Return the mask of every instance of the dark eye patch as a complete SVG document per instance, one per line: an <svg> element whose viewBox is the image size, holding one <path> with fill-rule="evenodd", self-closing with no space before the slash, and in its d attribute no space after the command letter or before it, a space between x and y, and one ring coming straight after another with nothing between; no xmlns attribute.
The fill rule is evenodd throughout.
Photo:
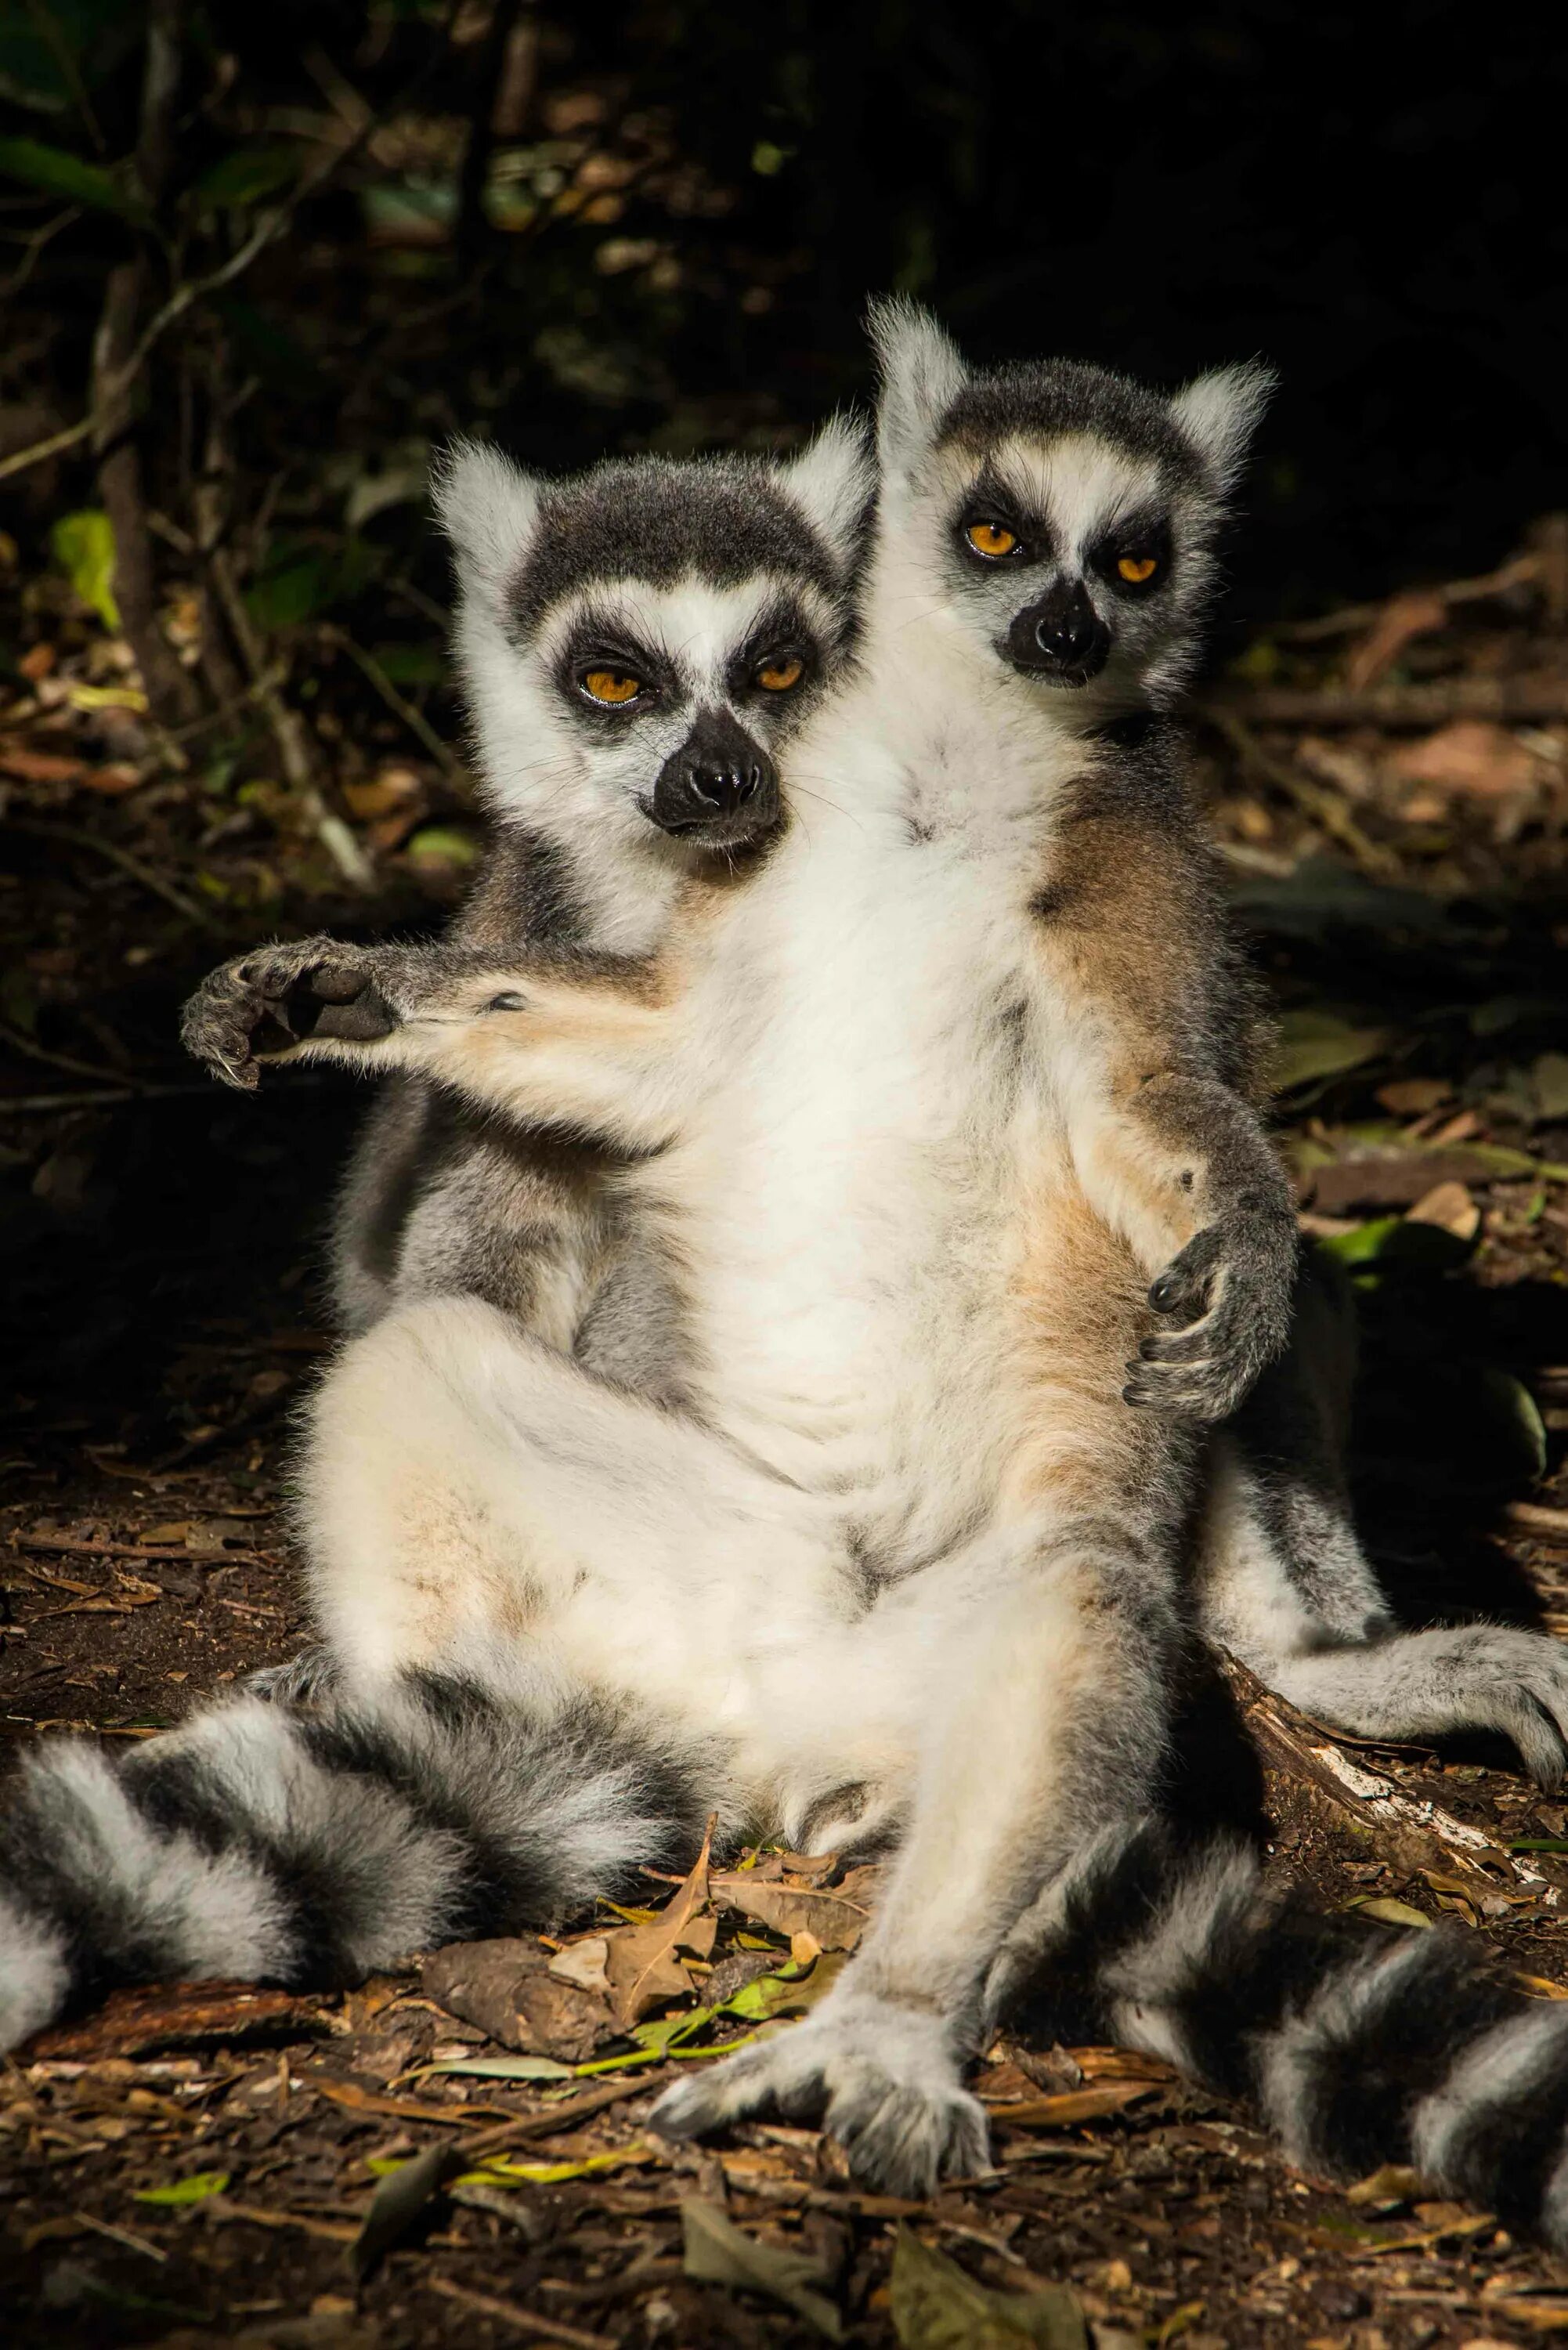
<svg viewBox="0 0 1568 2350"><path fill-rule="evenodd" d="M614 719L617 705L597 705L581 691L580 681L587 671L602 670L636 675L649 690L634 702L621 705L627 715L636 714L654 703L666 706L679 698L679 681L668 658L642 641L619 616L589 611L581 618L557 655L555 671L557 685L574 706L596 719L606 714Z"/></svg>
<svg viewBox="0 0 1568 2350"><path fill-rule="evenodd" d="M757 683L757 671L764 661L785 655L802 662L805 675L789 692L788 700L797 702L822 673L821 651L816 637L793 597L782 596L765 609L748 632L744 642L726 668L726 682L732 700L750 698L776 704L781 697Z"/></svg>
<svg viewBox="0 0 1568 2350"><path fill-rule="evenodd" d="M961 556L966 558L966 571L1001 567L996 560L975 552L966 536L972 525L985 523L999 525L1012 535L1017 544L1003 559L1010 565L1049 559L1055 551L1053 533L1043 516L1023 506L1016 494L991 466L985 466L955 509L952 525L953 536Z"/></svg>
<svg viewBox="0 0 1568 2350"><path fill-rule="evenodd" d="M1168 515L1159 509L1149 509L1127 515L1096 537L1088 550L1088 565L1096 574L1119 588L1127 586L1116 567L1122 556L1153 557L1156 567L1146 584L1150 588L1163 583L1169 577L1174 546Z"/></svg>

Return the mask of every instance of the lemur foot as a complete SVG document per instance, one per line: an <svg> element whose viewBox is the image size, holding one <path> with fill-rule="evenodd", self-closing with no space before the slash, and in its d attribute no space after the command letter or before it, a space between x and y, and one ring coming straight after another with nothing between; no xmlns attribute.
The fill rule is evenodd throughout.
<svg viewBox="0 0 1568 2350"><path fill-rule="evenodd" d="M244 1677L244 1687L249 1692L274 1703L296 1705L315 1703L328 1692L337 1679L337 1663L330 1650L323 1644L315 1644L278 1665L256 1669Z"/></svg>
<svg viewBox="0 0 1568 2350"><path fill-rule="evenodd" d="M1530 1776L1547 1791L1559 1786L1568 1767L1568 1644L1546 1635L1494 1625L1471 1625L1397 1635L1365 1646L1321 1651L1278 1664L1267 1677L1292 1702L1355 1736L1404 1740L1477 1731L1499 1732L1515 1746Z"/></svg>
<svg viewBox="0 0 1568 2350"><path fill-rule="evenodd" d="M1226 1419L1286 1343L1296 1262L1294 1219L1271 1210L1238 1212L1199 1232L1152 1284L1147 1303L1160 1315L1180 1318L1176 1330L1143 1340L1123 1395L1127 1403L1209 1422Z"/></svg>
<svg viewBox="0 0 1568 2350"><path fill-rule="evenodd" d="M208 977L184 1008L181 1035L187 1049L224 1082L250 1090L257 1087L260 1061L286 1057L302 1042L317 1034L369 1043L391 1032L400 1017L376 982L382 955L319 935L312 939L265 946L221 967Z"/></svg>
<svg viewBox="0 0 1568 2350"><path fill-rule="evenodd" d="M821 2117L828 2133L846 2148L852 2171L875 2190L912 2198L926 2197L944 2177L971 2176L989 2165L988 2127L983 2107L962 2088L950 2032L936 2015L898 2005L873 1993L834 1994L817 2013L773 2038L679 2083L659 2100L650 2117L652 2126L667 2137L688 2139L769 2109L795 2121Z"/></svg>

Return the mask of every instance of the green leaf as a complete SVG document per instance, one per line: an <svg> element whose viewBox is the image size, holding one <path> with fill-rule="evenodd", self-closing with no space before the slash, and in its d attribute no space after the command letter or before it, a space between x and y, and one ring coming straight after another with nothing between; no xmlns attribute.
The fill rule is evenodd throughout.
<svg viewBox="0 0 1568 2350"><path fill-rule="evenodd" d="M388 642L375 644L371 649L374 657L386 676L395 684L418 686L441 683L447 673L447 664L441 654L432 647L414 643Z"/></svg>
<svg viewBox="0 0 1568 2350"><path fill-rule="evenodd" d="M1555 1837L1529 1837L1509 1840L1506 1847L1510 1852L1558 1854L1568 1853L1568 1838Z"/></svg>
<svg viewBox="0 0 1568 2350"><path fill-rule="evenodd" d="M574 2067L545 2056L522 2054L431 2061L419 2068L419 2078L435 2074L489 2079L519 2080L554 2080L573 2078Z"/></svg>
<svg viewBox="0 0 1568 2350"><path fill-rule="evenodd" d="M115 566L115 547L112 526L105 511L87 508L57 518L50 532L51 551L79 598L98 615L109 630L118 633L121 624L112 588Z"/></svg>
<svg viewBox="0 0 1568 2350"><path fill-rule="evenodd" d="M1280 1038L1271 1076L1274 1092L1284 1092L1344 1073L1375 1060L1387 1050L1393 1038L1386 1029L1359 1024L1325 1007L1312 1006L1287 1013L1280 1022Z"/></svg>
<svg viewBox="0 0 1568 2350"><path fill-rule="evenodd" d="M890 2276L891 2314L902 2350L1017 2350L1020 2344L1033 2344L1040 2350L1089 2350L1089 2334L1078 2297L1064 2284L1023 2293L1001 2293L981 2287L958 2264L923 2242L906 2228L899 2228Z"/></svg>
<svg viewBox="0 0 1568 2350"><path fill-rule="evenodd" d="M406 845L404 855L416 865L426 865L442 868L465 867L473 863L479 853L477 842L472 835L454 827L428 826L421 827L412 835Z"/></svg>
<svg viewBox="0 0 1568 2350"><path fill-rule="evenodd" d="M223 2192L229 2185L231 2175L228 2171L208 2171L192 2174L180 2180L136 2192L132 2198L137 2202L156 2207L181 2208L193 2205Z"/></svg>
<svg viewBox="0 0 1568 2350"><path fill-rule="evenodd" d="M302 151L296 146L257 142L238 148L212 166L192 186L190 196L199 208L214 210L249 205L296 180L301 167Z"/></svg>
<svg viewBox="0 0 1568 2350"><path fill-rule="evenodd" d="M1409 1904L1386 1897L1359 1897L1344 1905L1360 1914L1384 1922L1413 1929L1430 1929L1434 1921L1430 1918Z"/></svg>
<svg viewBox="0 0 1568 2350"><path fill-rule="evenodd" d="M85 161L62 148L24 137L0 138L0 174L76 203L132 220L145 218L144 209L106 168Z"/></svg>
<svg viewBox="0 0 1568 2350"><path fill-rule="evenodd" d="M757 2292L789 2307L828 2339L841 2340L843 2328L837 2311L819 2289L830 2281L823 2262L815 2256L776 2247L747 2233L733 2223L717 2204L691 2195L681 2201L684 2272L695 2280Z"/></svg>
<svg viewBox="0 0 1568 2350"><path fill-rule="evenodd" d="M1489 1405L1497 1419L1505 1423L1522 1460L1527 1461L1534 1477L1539 1478L1545 1473L1548 1455L1547 1432L1534 1399L1520 1380L1508 1372L1491 1366L1482 1369L1481 1377Z"/></svg>
<svg viewBox="0 0 1568 2350"><path fill-rule="evenodd" d="M1355 1272L1442 1273L1466 1262L1474 1245L1436 1225L1414 1222L1400 1215L1368 1220L1345 1234L1318 1235L1318 1245Z"/></svg>

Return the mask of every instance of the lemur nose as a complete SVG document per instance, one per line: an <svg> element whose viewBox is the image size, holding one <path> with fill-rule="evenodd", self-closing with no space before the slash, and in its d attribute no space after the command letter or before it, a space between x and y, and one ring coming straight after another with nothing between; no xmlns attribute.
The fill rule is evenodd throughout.
<svg viewBox="0 0 1568 2350"><path fill-rule="evenodd" d="M686 771L693 798L717 813L727 813L753 797L763 782L759 764L727 762L723 764L691 764Z"/></svg>
<svg viewBox="0 0 1568 2350"><path fill-rule="evenodd" d="M1036 624L1035 638L1042 652L1065 666L1075 666L1086 659L1095 643L1098 625L1092 607L1081 592L1066 607L1042 616Z"/></svg>

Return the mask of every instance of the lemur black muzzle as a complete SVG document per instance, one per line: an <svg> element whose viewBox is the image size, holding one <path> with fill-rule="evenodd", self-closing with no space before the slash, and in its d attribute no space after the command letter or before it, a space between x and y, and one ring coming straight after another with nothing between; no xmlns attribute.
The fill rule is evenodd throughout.
<svg viewBox="0 0 1568 2350"><path fill-rule="evenodd" d="M657 779L648 811L662 830L702 847L742 847L763 836L777 823L780 806L777 773L769 756L728 712L711 712L699 717L685 743L666 762Z"/></svg>
<svg viewBox="0 0 1568 2350"><path fill-rule="evenodd" d="M1018 670L1051 682L1071 687L1084 686L1105 667L1112 641L1110 630L1098 616L1082 582L1057 585L1046 597L1016 615L1002 643L1005 653Z"/></svg>

